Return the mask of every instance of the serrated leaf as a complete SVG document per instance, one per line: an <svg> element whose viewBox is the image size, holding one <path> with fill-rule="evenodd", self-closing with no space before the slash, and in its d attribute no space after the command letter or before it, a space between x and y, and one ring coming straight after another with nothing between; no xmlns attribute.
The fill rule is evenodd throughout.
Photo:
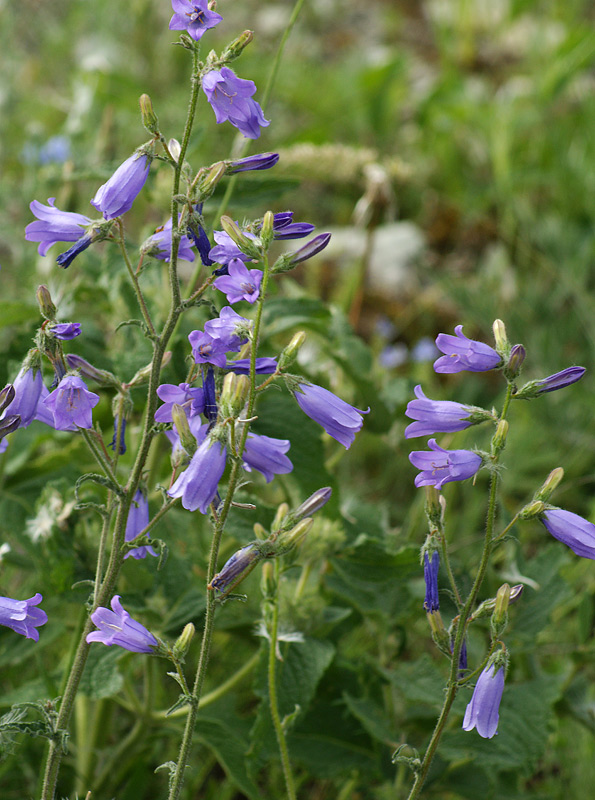
<svg viewBox="0 0 595 800"><path fill-rule="evenodd" d="M81 681L79 691L93 699L100 699L113 696L119 692L123 684L123 679L118 668L118 660L123 656L123 651L117 646L107 647L97 644L90 648L86 666Z"/></svg>

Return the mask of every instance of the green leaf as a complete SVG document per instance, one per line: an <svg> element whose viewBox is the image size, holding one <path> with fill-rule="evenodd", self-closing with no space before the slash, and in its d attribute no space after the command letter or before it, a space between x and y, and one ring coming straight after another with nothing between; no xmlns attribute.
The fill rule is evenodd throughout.
<svg viewBox="0 0 595 800"><path fill-rule="evenodd" d="M118 661L123 655L123 651L118 646L106 647L100 644L93 644L90 649L85 669L80 684L80 691L92 699L100 699L113 696L121 690L123 683L123 679L118 668Z"/></svg>

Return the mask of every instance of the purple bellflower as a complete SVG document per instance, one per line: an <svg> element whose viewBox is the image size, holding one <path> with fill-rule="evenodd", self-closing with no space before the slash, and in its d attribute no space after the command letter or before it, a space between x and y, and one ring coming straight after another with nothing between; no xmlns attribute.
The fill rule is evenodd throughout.
<svg viewBox="0 0 595 800"><path fill-rule="evenodd" d="M273 227L274 239L279 240L286 240L302 238L310 234L315 230L315 225L308 223L293 223L293 211L274 213Z"/></svg>
<svg viewBox="0 0 595 800"><path fill-rule="evenodd" d="M252 323L247 319L239 315L229 305L222 308L219 317L207 321L204 326L205 332L222 343L225 347L227 351L239 351L242 345L248 341L247 330L251 327Z"/></svg>
<svg viewBox="0 0 595 800"><path fill-rule="evenodd" d="M308 242L296 251L287 254L288 264L292 267L309 259L316 255L326 248L331 238L331 233L323 233L314 237Z"/></svg>
<svg viewBox="0 0 595 800"><path fill-rule="evenodd" d="M258 298L260 291L260 286L263 275L262 271L257 269L248 270L244 263L241 259L236 258L229 260L228 267L228 274L217 277L214 283L215 288L225 293L227 297L228 302L232 304L244 300L252 304L254 304Z"/></svg>
<svg viewBox="0 0 595 800"><path fill-rule="evenodd" d="M146 182L151 162L151 157L145 153L136 152L120 165L108 181L98 189L91 203L97 210L101 212L106 220L111 220L125 213L131 208L134 201Z"/></svg>
<svg viewBox="0 0 595 800"><path fill-rule="evenodd" d="M141 653L153 653L159 644L155 636L151 633L140 623L133 619L120 603L120 596L116 595L111 600L111 611L104 607L98 607L91 615L91 620L98 629L88 634L86 638L87 643L100 642L108 646L117 645L129 651Z"/></svg>
<svg viewBox="0 0 595 800"><path fill-rule="evenodd" d="M573 550L579 556L584 558L595 559L595 525L576 514L559 508L552 508L546 510L540 518L542 522L550 534Z"/></svg>
<svg viewBox="0 0 595 800"><path fill-rule="evenodd" d="M293 470L293 465L289 458L285 455L290 447L290 441L249 433L242 456L244 469L250 472L253 469L262 473L267 483L271 481L275 474L287 474Z"/></svg>
<svg viewBox="0 0 595 800"><path fill-rule="evenodd" d="M61 211L54 206L55 198L48 198L48 207L34 200L29 207L38 220L26 226L25 237L27 241L39 242L38 251L40 255L45 255L51 246L58 242L75 242L75 244L57 258L58 265L66 269L78 254L88 248L96 237L89 233L84 232L87 226L92 225L92 220L85 216L77 213Z"/></svg>
<svg viewBox="0 0 595 800"><path fill-rule="evenodd" d="M202 82L202 86L208 101L212 107L218 124L228 120L235 127L246 137L254 139L260 137L260 128L268 126L270 122L266 120L260 106L252 97L256 91L256 87L253 81L238 78L232 70L223 66L221 70L213 70L204 75Z"/></svg>
<svg viewBox="0 0 595 800"><path fill-rule="evenodd" d="M500 667L496 669L494 664L491 664L482 671L479 677L470 702L467 706L462 727L466 731L471 731L474 727L482 738L492 738L497 732L499 717L499 708L504 688L504 668Z"/></svg>
<svg viewBox="0 0 595 800"><path fill-rule="evenodd" d="M203 331L196 330L190 333L188 338L192 348L192 353L196 364L211 364L215 366L222 367L226 366L226 359L227 345L224 340L214 337Z"/></svg>
<svg viewBox="0 0 595 800"><path fill-rule="evenodd" d="M20 416L21 421L19 427L25 428L35 419L43 387L42 370L31 368L29 369L21 369L18 374L13 383L14 391L14 398L4 411L1 418L4 419L9 416L16 415Z"/></svg>
<svg viewBox="0 0 595 800"><path fill-rule="evenodd" d="M278 365L275 357L256 357L255 370L256 374L272 374L276 372ZM227 361L225 368L238 374L244 374L249 375L251 362L249 358L246 358L233 361Z"/></svg>
<svg viewBox="0 0 595 800"><path fill-rule="evenodd" d="M156 259L169 263L171 256L172 232L172 221L171 217L163 226L157 229L155 233L144 242L141 248L141 252L146 253ZM192 248L193 245L188 237L183 237L179 240L178 259L190 262L195 261L195 254Z"/></svg>
<svg viewBox="0 0 595 800"><path fill-rule="evenodd" d="M447 450L439 446L434 439L430 439L428 443L430 451L414 451L410 453L409 459L414 466L422 471L416 476L415 483L416 487L431 485L435 486L437 490L441 490L443 485L448 482L463 480L473 476L478 471L482 464L481 456L471 451L465 450Z"/></svg>
<svg viewBox="0 0 595 800"><path fill-rule="evenodd" d="M438 373L455 373L463 371L481 372L493 369L501 363L501 357L493 348L484 343L470 339L462 333L463 326L458 324L455 328L455 336L441 333L436 339L436 344L439 350L445 354L434 362L434 370Z"/></svg>
<svg viewBox="0 0 595 800"><path fill-rule="evenodd" d="M405 438L411 438L428 435L440 432L453 432L462 430L483 419L491 418L490 414L482 409L465 405L451 401L435 401L426 397L420 385L417 385L414 390L417 399L409 402L405 414L416 421L408 425L405 431Z"/></svg>
<svg viewBox="0 0 595 800"><path fill-rule="evenodd" d="M189 418L203 413L205 404L204 397L204 390L201 388L192 388L190 384L186 383L182 383L178 385L163 384L157 388L157 395L163 401L163 405L158 408L154 415L155 421L161 423L172 422L172 410L174 403L182 406Z"/></svg>
<svg viewBox="0 0 595 800"><path fill-rule="evenodd" d="M35 641L39 641L39 632L35 629L45 624L48 618L46 613L41 609L36 607L43 599L41 593L37 593L28 600L19 601L6 597L0 597L0 625L11 628L15 632Z"/></svg>
<svg viewBox="0 0 595 800"><path fill-rule="evenodd" d="M208 435L198 447L185 471L179 476L168 492L169 497L181 497L183 507L191 511L199 509L201 514L206 514L210 505L217 493L217 487L225 468L226 462L226 449L221 443L213 440Z"/></svg>
<svg viewBox="0 0 595 800"><path fill-rule="evenodd" d="M574 366L565 369L559 372L537 381L531 381L524 385L514 396L515 399L532 399L542 394L564 388L580 380L586 372L585 368L578 366Z"/></svg>
<svg viewBox="0 0 595 800"><path fill-rule="evenodd" d="M218 414L216 387L213 367L209 366L205 374L203 369L204 415L209 423L209 429L214 426L217 420Z"/></svg>
<svg viewBox="0 0 595 800"><path fill-rule="evenodd" d="M80 428L92 429L92 409L96 406L100 399L98 395L89 391L81 378L75 375L66 375L60 382L56 389L41 402L52 412L55 430L76 431Z"/></svg>
<svg viewBox="0 0 595 800"><path fill-rule="evenodd" d="M292 391L298 404L304 413L324 428L327 433L348 449L355 439L355 435L361 428L363 424L362 414L370 412L360 410L350 405L326 389L317 385L301 382L298 389Z"/></svg>
<svg viewBox="0 0 595 800"><path fill-rule="evenodd" d="M428 612L439 611L438 578L439 566L440 560L438 551L434 551L430 560L427 552L424 552L424 575L426 590L424 604L424 609Z"/></svg>
<svg viewBox="0 0 595 800"><path fill-rule="evenodd" d="M149 507L147 498L141 490L137 490L135 494L129 511L125 533L125 541L132 541L149 523ZM135 559L144 559L147 555L156 556L158 555L151 546L140 546L130 550L125 554L124 559L131 557Z"/></svg>
<svg viewBox="0 0 595 800"><path fill-rule="evenodd" d="M210 250L209 257L214 262L227 266L232 259L239 259L245 263L251 260L250 256L242 252L228 234L224 231L214 231L213 235L217 244ZM255 240L255 236L249 232L244 231L244 235Z"/></svg>
<svg viewBox="0 0 595 800"><path fill-rule="evenodd" d="M232 555L225 564L219 573L214 576L207 588L212 590L214 589L220 592L224 592L234 585L247 570L253 567L255 561L259 560L261 556L254 544L248 544Z"/></svg>
<svg viewBox="0 0 595 800"><path fill-rule="evenodd" d="M170 30L186 30L195 41L199 41L203 35L207 30L215 27L218 23L222 21L223 17L208 8L208 0L172 0L172 6L175 13L170 20L169 27Z"/></svg>
<svg viewBox="0 0 595 800"><path fill-rule="evenodd" d="M77 337L81 334L81 323L59 323L57 324L51 325L49 329L54 337L60 340L65 341L71 340Z"/></svg>

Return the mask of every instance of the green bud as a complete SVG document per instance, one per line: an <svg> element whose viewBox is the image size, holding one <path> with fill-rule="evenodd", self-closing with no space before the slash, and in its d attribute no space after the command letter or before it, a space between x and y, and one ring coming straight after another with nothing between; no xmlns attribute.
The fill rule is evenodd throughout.
<svg viewBox="0 0 595 800"><path fill-rule="evenodd" d="M187 416L182 406L177 404L173 404L172 409L172 419L175 427L180 439L180 442L185 451L191 456L196 452L197 446L197 441L190 429Z"/></svg>
<svg viewBox="0 0 595 800"><path fill-rule="evenodd" d="M268 533L264 527L259 523L254 523L253 528L256 538L260 540L264 540L268 538Z"/></svg>
<svg viewBox="0 0 595 800"><path fill-rule="evenodd" d="M173 654L176 661L183 662L195 633L195 627L193 623L188 623L184 628L181 634L173 646Z"/></svg>
<svg viewBox="0 0 595 800"><path fill-rule="evenodd" d="M281 503L278 507L276 513L272 526L272 531L277 531L281 526L283 522L287 516L289 512L289 507L287 503ZM295 522L295 518L291 517L293 518Z"/></svg>
<svg viewBox="0 0 595 800"><path fill-rule="evenodd" d="M282 552L286 552L299 544L309 531L311 529L313 522L313 518L304 518L296 526L286 533L283 533L279 542Z"/></svg>
<svg viewBox="0 0 595 800"><path fill-rule="evenodd" d="M261 258L261 253L260 249L256 243L245 235L234 221L230 217L223 215L220 220L221 227L226 232L241 251L254 258Z"/></svg>
<svg viewBox="0 0 595 800"><path fill-rule="evenodd" d="M451 656L450 643L450 637L444 626L440 612L436 610L427 612L427 617L430 628L433 641L442 652L449 657Z"/></svg>
<svg viewBox="0 0 595 800"><path fill-rule="evenodd" d="M212 165L204 175L198 180L198 192L200 196L200 200L204 200L210 197L214 192L218 184L226 172L226 166L225 162L221 161Z"/></svg>
<svg viewBox="0 0 595 800"><path fill-rule="evenodd" d="M236 418L240 415L244 408L250 385L249 377L245 375L240 375L230 372L224 378L222 390L220 398L220 406L223 418L231 417Z"/></svg>
<svg viewBox="0 0 595 800"><path fill-rule="evenodd" d="M51 322L55 322L57 310L52 300L48 287L45 285L40 285L37 290L36 295L40 310L41 313L44 318Z"/></svg>
<svg viewBox="0 0 595 800"><path fill-rule="evenodd" d="M496 319L493 324L493 330L496 346L496 350L500 353L505 352L509 349L509 345L506 332L505 326L502 320Z"/></svg>
<svg viewBox="0 0 595 800"><path fill-rule="evenodd" d="M268 249L274 237L274 231L273 227L274 221L274 216L273 212L269 210L265 214L260 234L264 249Z"/></svg>
<svg viewBox="0 0 595 800"><path fill-rule="evenodd" d="M552 494L559 484L564 476L564 472L563 468L559 467L552 470L541 487L536 493L534 497L534 501L540 501L547 502Z"/></svg>
<svg viewBox="0 0 595 800"><path fill-rule="evenodd" d="M139 99L143 125L151 133L156 134L159 130L159 126L158 119L154 111L151 98L148 94L142 94Z"/></svg>
<svg viewBox="0 0 595 800"><path fill-rule="evenodd" d="M493 452L498 454L503 449L505 445L509 427L507 420L500 420L497 426L492 442Z"/></svg>
<svg viewBox="0 0 595 800"><path fill-rule="evenodd" d="M277 586L276 585L275 574L273 564L269 561L265 561L262 566L261 573L261 590L264 597L273 597L275 594Z"/></svg>
<svg viewBox="0 0 595 800"><path fill-rule="evenodd" d="M306 339L306 334L304 331L296 332L287 346L282 351L279 358L279 370L281 371L288 368L295 360L300 350Z"/></svg>
<svg viewBox="0 0 595 800"><path fill-rule="evenodd" d="M511 594L511 587L506 583L499 588L496 597L494 611L491 618L490 624L493 638L498 638L502 634L506 627L508 622L508 606L510 602Z"/></svg>
<svg viewBox="0 0 595 800"><path fill-rule="evenodd" d="M253 32L249 30L245 30L243 33L228 45L221 55L221 61L229 62L239 57L247 45L253 41Z"/></svg>
<svg viewBox="0 0 595 800"><path fill-rule="evenodd" d="M134 387L148 383L152 370L152 365L149 364L138 370L130 382L127 384L128 388ZM165 368L171 360L172 355L172 351L166 351L163 355L161 363L161 369Z"/></svg>
<svg viewBox="0 0 595 800"><path fill-rule="evenodd" d="M522 509L519 513L519 518L526 520L534 518L542 514L545 510L545 504L540 501L533 501Z"/></svg>

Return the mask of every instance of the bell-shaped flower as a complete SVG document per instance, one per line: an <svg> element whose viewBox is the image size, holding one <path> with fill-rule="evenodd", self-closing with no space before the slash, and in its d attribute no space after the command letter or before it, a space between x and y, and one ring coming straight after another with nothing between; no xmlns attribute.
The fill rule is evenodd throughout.
<svg viewBox="0 0 595 800"><path fill-rule="evenodd" d="M58 324L51 325L49 329L53 336L58 339L64 341L68 341L78 337L81 333L81 323L56 323Z"/></svg>
<svg viewBox="0 0 595 800"><path fill-rule="evenodd" d="M482 738L492 738L497 732L499 717L499 708L504 688L505 675L503 666L497 667L492 663L482 671L479 677L470 702L467 706L462 727L466 731L471 731L474 727Z"/></svg>
<svg viewBox="0 0 595 800"><path fill-rule="evenodd" d="M434 362L434 370L438 373L456 373L462 371L482 372L493 369L501 363L501 358L495 349L484 343L470 339L462 333L463 326L459 325L455 327L455 335L439 334L436 340L437 347L444 354Z"/></svg>
<svg viewBox="0 0 595 800"><path fill-rule="evenodd" d="M434 485L437 490L441 490L443 485L448 482L466 479L476 474L482 464L481 456L471 451L465 450L447 450L439 446L434 439L430 439L428 443L430 451L414 451L409 455L409 459L414 466L421 470L420 474L416 476L415 483L417 487L428 485Z"/></svg>
<svg viewBox="0 0 595 800"><path fill-rule="evenodd" d="M172 422L172 409L174 404L182 406L189 418L197 415L203 413L205 404L204 395L204 390L201 388L193 388L189 383L182 383L178 385L166 384L160 385L157 389L157 395L163 401L163 405L159 407L155 413L154 418L156 422L163 423Z"/></svg>
<svg viewBox="0 0 595 800"><path fill-rule="evenodd" d="M209 258L214 262L227 266L232 259L239 259L245 263L251 260L250 256L242 252L226 231L214 231L213 236L217 244L209 251ZM248 232L243 232L247 237L257 239L254 235ZM227 274L223 272L217 271L217 274Z"/></svg>
<svg viewBox="0 0 595 800"><path fill-rule="evenodd" d="M208 101L213 109L218 124L228 121L242 133L245 137L255 139L260 136L260 128L268 126L270 122L266 120L259 104L252 97L256 91L256 84L252 81L238 78L230 68L224 66L221 70L212 70L205 74L202 81L202 86Z"/></svg>
<svg viewBox="0 0 595 800"><path fill-rule="evenodd" d="M363 414L370 412L360 410L350 405L326 389L317 385L302 382L297 389L292 389L295 399L304 413L324 428L329 435L338 441L348 450L355 438L355 434L360 430L363 424Z"/></svg>
<svg viewBox="0 0 595 800"><path fill-rule="evenodd" d="M129 511L125 533L125 541L128 542L133 540L149 523L149 506L147 497L141 490L137 490L135 494ZM151 546L140 546L130 550L125 554L124 559L131 557L135 559L144 559L147 555L156 556L158 555Z"/></svg>
<svg viewBox="0 0 595 800"><path fill-rule="evenodd" d="M98 395L89 391L81 378L75 375L66 375L60 382L56 389L42 401L46 408L53 414L54 426L57 430L75 431L81 428L92 429L92 409L96 406L100 399Z"/></svg>
<svg viewBox="0 0 595 800"><path fill-rule="evenodd" d="M48 618L46 613L41 609L36 607L43 599L41 593L37 593L27 600L20 601L5 597L0 597L0 625L11 628L15 632L35 641L39 641L39 632L35 629L45 624Z"/></svg>
<svg viewBox="0 0 595 800"><path fill-rule="evenodd" d="M158 260L162 260L168 263L171 259L172 231L172 221L170 217L168 221L143 243L141 247L141 253L147 254ZM192 249L193 245L188 237L184 236L179 240L178 255L178 259L193 262L195 259L195 253Z"/></svg>
<svg viewBox="0 0 595 800"><path fill-rule="evenodd" d="M226 463L226 449L221 443L207 436L198 447L185 471L179 476L168 492L169 497L181 497L183 507L191 511L199 509L201 514L206 514L211 503L215 498L219 481L223 474Z"/></svg>
<svg viewBox="0 0 595 800"><path fill-rule="evenodd" d="M411 438L428 435L440 432L453 432L462 430L478 422L493 418L490 413L480 408L466 405L451 401L435 401L426 397L420 385L417 385L414 390L417 399L409 402L405 414L416 421L408 425L405 431L405 438Z"/></svg>
<svg viewBox="0 0 595 800"><path fill-rule="evenodd" d="M120 602L120 596L116 595L111 600L111 611L104 607L98 607L91 615L91 621L99 629L88 634L86 638L87 643L99 642L108 646L117 645L129 651L141 653L153 653L159 645L155 636L151 633L140 623L132 618L128 612L123 608Z"/></svg>
<svg viewBox="0 0 595 800"><path fill-rule="evenodd" d="M186 30L195 41L199 41L203 35L207 30L215 27L218 23L222 21L223 17L208 8L208 0L171 0L174 13L170 21L169 26L169 30Z"/></svg>
<svg viewBox="0 0 595 800"><path fill-rule="evenodd" d="M260 291L260 286L263 275L262 271L257 269L248 270L244 263L241 259L236 258L229 260L228 267L228 274L217 277L213 285L219 290L225 293L229 303L235 303L244 300L252 304L257 301Z"/></svg>
<svg viewBox="0 0 595 800"><path fill-rule="evenodd" d="M85 247L91 245L91 237L84 237L86 227L92 224L92 220L81 214L63 211L54 206L55 198L48 198L48 207L35 200L30 205L30 209L38 220L27 225L25 231L25 237L27 241L39 242L38 251L40 255L45 256L52 245L58 242L78 242L82 239L89 238Z"/></svg>
<svg viewBox="0 0 595 800"><path fill-rule="evenodd" d="M22 368L13 382L14 392L14 398L10 404L5 408L1 418L5 419L9 416L18 415L21 419L19 427L26 427L35 419L43 388L43 382L41 370L33 368Z"/></svg>
<svg viewBox="0 0 595 800"><path fill-rule="evenodd" d="M97 210L101 212L106 220L111 220L127 212L132 206L134 201L146 182L151 162L151 158L148 154L136 152L121 164L107 182L98 189L91 203Z"/></svg>
<svg viewBox="0 0 595 800"><path fill-rule="evenodd" d="M249 433L242 456L244 469L249 471L253 469L262 473L268 483L272 480L275 474L287 474L293 470L293 465L289 458L285 455L290 447L290 441Z"/></svg>
<svg viewBox="0 0 595 800"><path fill-rule="evenodd" d="M595 559L595 525L576 514L559 508L551 508L546 510L540 518L542 522L550 534L569 547L580 557L591 559Z"/></svg>

